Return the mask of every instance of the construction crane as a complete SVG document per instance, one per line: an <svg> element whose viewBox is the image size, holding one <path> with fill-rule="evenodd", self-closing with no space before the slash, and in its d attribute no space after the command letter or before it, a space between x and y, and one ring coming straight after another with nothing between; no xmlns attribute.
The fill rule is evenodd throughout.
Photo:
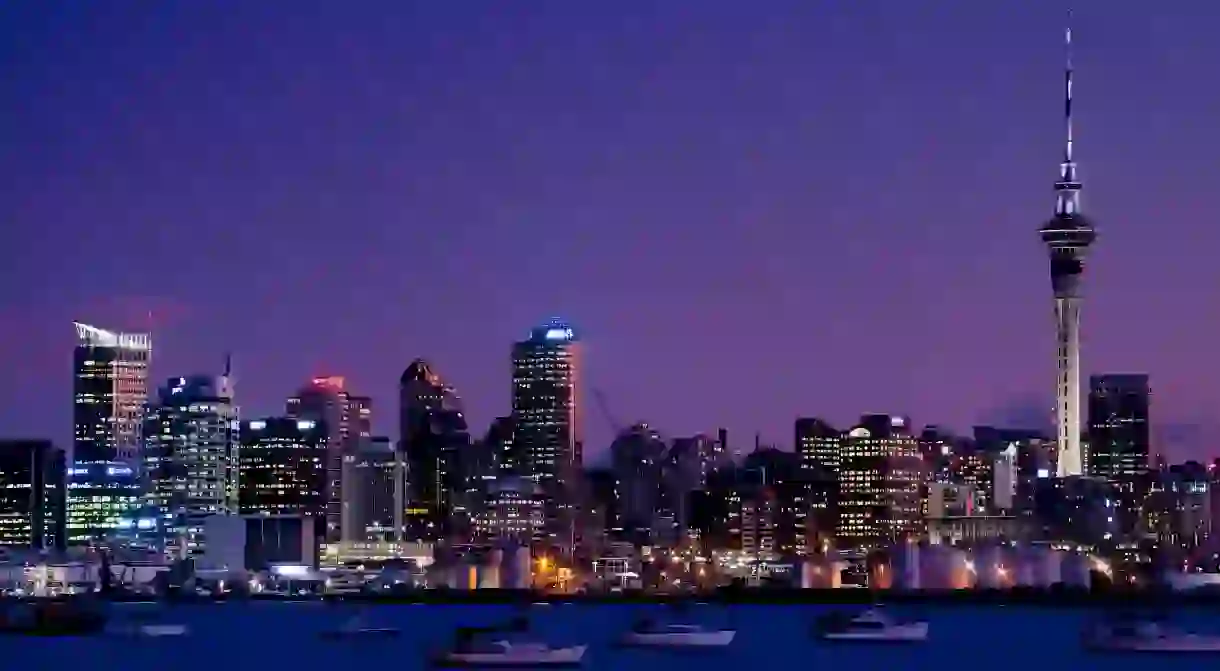
<svg viewBox="0 0 1220 671"><path fill-rule="evenodd" d="M612 435L616 437L623 433L624 426L616 418L610 409L607 399L601 389L597 388L593 388L592 392L596 401L603 418L612 430Z"/></svg>

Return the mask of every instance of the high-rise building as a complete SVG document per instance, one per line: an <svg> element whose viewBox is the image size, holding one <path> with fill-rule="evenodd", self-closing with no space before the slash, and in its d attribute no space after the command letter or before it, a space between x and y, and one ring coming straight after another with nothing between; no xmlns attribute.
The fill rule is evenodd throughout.
<svg viewBox="0 0 1220 671"><path fill-rule="evenodd" d="M831 472L838 471L842 433L823 420L810 417L803 417L796 420L794 427L795 431L794 446L795 452L800 455L802 468L814 470L822 469Z"/></svg>
<svg viewBox="0 0 1220 671"><path fill-rule="evenodd" d="M142 414L148 395L148 370L152 348L150 335L112 332L76 322L77 341L74 354L74 429L73 462L84 464L111 461L131 461L137 459L141 443Z"/></svg>
<svg viewBox="0 0 1220 671"><path fill-rule="evenodd" d="M839 485L837 543L840 549L875 549L921 535L923 520L921 513L921 492L923 480L923 465L918 442L909 429L907 420L903 417L886 415L866 415L844 436L839 471Z"/></svg>
<svg viewBox="0 0 1220 671"><path fill-rule="evenodd" d="M118 530L125 530L125 523L137 514L142 506L144 489L141 476L137 468L125 461L95 461L82 463L78 462L68 469L67 482L67 539L69 545L109 544Z"/></svg>
<svg viewBox="0 0 1220 671"><path fill-rule="evenodd" d="M435 541L469 530L473 483L471 469L465 460L471 447L469 433L460 399L452 387L446 385L424 360L414 360L404 371L400 378L399 418L400 422L400 448L404 453L407 465L407 539L414 541Z"/></svg>
<svg viewBox="0 0 1220 671"><path fill-rule="evenodd" d="M238 479L238 409L234 402L231 377L227 368L225 374L218 377L199 375L171 378L158 391L157 402L149 406L144 425L144 460L146 479L145 501L160 514L167 537L167 551L176 556L197 556L205 551L204 527L206 518L213 515L232 515L237 513Z"/></svg>
<svg viewBox="0 0 1220 671"><path fill-rule="evenodd" d="M573 329L558 320L533 330L529 338L514 345L512 353L513 383L512 407L516 425L515 441L529 461L529 475L545 487L556 481L560 482L581 464L580 444L579 369L579 346Z"/></svg>
<svg viewBox="0 0 1220 671"><path fill-rule="evenodd" d="M315 377L287 401L285 414L290 418L313 421L327 426L328 437L326 461L326 518L325 537L330 542L341 540L342 502L342 476L344 452L350 450L353 443L371 436L371 398L350 394L346 388L345 378L338 376Z"/></svg>
<svg viewBox="0 0 1220 671"><path fill-rule="evenodd" d="M327 510L326 491L326 460L328 448L328 431L326 425L319 421L286 417L269 417L241 421L239 425L239 469L238 506L240 515L289 516L308 516L320 521L324 529Z"/></svg>
<svg viewBox="0 0 1220 671"><path fill-rule="evenodd" d="M528 475L539 484L548 501L546 532L550 543L561 548L573 548L577 543L574 504L569 486L579 475L582 463L581 414L579 391L579 343L573 328L558 320L533 329L527 339L514 344L512 351L513 388L512 407L515 422L514 447L528 462Z"/></svg>
<svg viewBox="0 0 1220 671"><path fill-rule="evenodd" d="M1057 196L1054 216L1039 229L1040 236L1049 253L1052 284L1055 300L1057 363L1056 408L1058 452L1057 467L1059 477L1081 475L1083 470L1081 451L1080 329L1080 283L1084 268L1084 258L1096 235L1092 222L1082 214L1080 199L1082 184L1078 179L1073 151L1071 31L1069 26L1065 36L1068 53L1067 66L1065 70L1065 123L1066 139L1059 180L1054 184Z"/></svg>
<svg viewBox="0 0 1220 671"><path fill-rule="evenodd" d="M150 334L117 333L75 322L77 340L74 352L74 404L73 408L74 438L68 477L68 543L86 543L104 538L130 506L138 506L138 475L133 468L139 463L143 412L148 394L148 372L152 347ZM137 491L131 491L133 476Z"/></svg>
<svg viewBox="0 0 1220 671"><path fill-rule="evenodd" d="M1091 376L1088 404L1090 452L1089 475L1111 480L1122 477L1143 475L1149 470L1150 436L1149 416L1150 394L1148 376L1140 374L1109 374Z"/></svg>
<svg viewBox="0 0 1220 671"><path fill-rule="evenodd" d="M385 437L371 437L356 442L344 456L343 471L343 518L341 527L344 541L356 543L373 542L397 542L403 540L406 499L406 463L390 439Z"/></svg>
<svg viewBox="0 0 1220 671"><path fill-rule="evenodd" d="M66 543L65 496L65 455L48 441L38 440L1 440L0 445L0 546L14 546L50 549L62 548Z"/></svg>

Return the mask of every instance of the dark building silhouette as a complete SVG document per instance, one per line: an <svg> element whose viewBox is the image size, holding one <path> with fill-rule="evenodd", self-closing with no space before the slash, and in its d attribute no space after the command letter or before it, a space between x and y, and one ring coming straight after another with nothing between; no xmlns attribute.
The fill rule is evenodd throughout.
<svg viewBox="0 0 1220 671"><path fill-rule="evenodd" d="M1089 475L1110 480L1125 477L1142 475L1148 471L1150 454L1150 431L1149 418L1150 392L1148 376L1140 374L1111 374L1091 376L1088 401L1089 413L1089 436L1090 450Z"/></svg>
<svg viewBox="0 0 1220 671"><path fill-rule="evenodd" d="M30 547L44 549L62 549L66 544L66 473L65 454L48 441L36 440L2 440L0 444L0 545Z"/></svg>
<svg viewBox="0 0 1220 671"><path fill-rule="evenodd" d="M326 526L326 489L327 429L324 423L312 420L283 417L267 418L242 421L239 426L239 476L238 505L240 514L250 516L308 518L313 521L317 538L324 538Z"/></svg>
<svg viewBox="0 0 1220 671"><path fill-rule="evenodd" d="M549 544L568 551L577 545L577 510L571 485L579 478L582 462L579 344L574 329L562 322L556 320L532 330L528 339L513 344L512 353L512 407L515 424L514 447L528 462L528 476L539 484L547 501L545 531Z"/></svg>
<svg viewBox="0 0 1220 671"><path fill-rule="evenodd" d="M471 481L472 470L469 466L471 443L461 401L453 389L445 384L424 360L414 360L400 376L399 420L400 444L407 465L406 538L412 541L434 541L469 532L477 483Z"/></svg>
<svg viewBox="0 0 1220 671"><path fill-rule="evenodd" d="M800 456L802 466L807 469L834 472L838 470L842 437L842 432L819 418L797 418L794 427L794 452Z"/></svg>
<svg viewBox="0 0 1220 671"><path fill-rule="evenodd" d="M315 377L287 401L285 415L290 418L317 422L327 427L327 452L325 461L326 481L326 539L332 543L342 538L342 483L343 455L355 449L359 441L371 437L371 398L354 395L347 390L345 378L338 376Z"/></svg>
<svg viewBox="0 0 1220 671"><path fill-rule="evenodd" d="M1110 374L1091 376L1088 400L1089 420L1087 472L1090 476L1103 479L1113 485L1122 536L1129 537L1137 533L1142 524L1141 515L1156 478L1152 476L1149 462L1151 450L1149 413L1150 395L1148 376L1141 374Z"/></svg>

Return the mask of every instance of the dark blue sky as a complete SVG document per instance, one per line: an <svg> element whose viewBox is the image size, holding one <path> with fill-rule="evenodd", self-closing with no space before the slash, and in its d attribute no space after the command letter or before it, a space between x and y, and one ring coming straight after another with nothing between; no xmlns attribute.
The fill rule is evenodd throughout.
<svg viewBox="0 0 1220 671"><path fill-rule="evenodd" d="M603 391L620 418L649 420L673 436L726 426L745 444L755 432L787 445L794 416L813 413L845 425L862 412L903 412L918 422L954 425L1051 414L1053 331L1048 265L1035 230L1051 212L1061 137L1062 3L1047 0L931 1L888 0L409 2L404 1L102 2L6 2L0 12L0 433L69 438L72 319L112 328L156 328L155 378L219 369L226 348L234 350L245 414L278 413L284 396L315 373L341 374L380 403L377 426L389 432L396 376L413 357L424 356L466 398L477 428L509 409L509 344L545 318L562 315L580 328L587 348L585 382ZM1220 108L1216 4L1199 0L1149 4L1080 0L1076 10L1078 146L1087 208L1100 230L1086 275L1085 372L1145 371L1152 375L1160 446L1176 457L1209 455L1218 404L1217 323ZM591 402L585 417L590 451L600 451L611 431Z"/></svg>

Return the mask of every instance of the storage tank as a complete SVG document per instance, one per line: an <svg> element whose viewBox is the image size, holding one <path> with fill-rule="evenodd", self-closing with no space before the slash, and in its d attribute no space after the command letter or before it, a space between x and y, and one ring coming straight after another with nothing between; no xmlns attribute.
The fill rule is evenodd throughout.
<svg viewBox="0 0 1220 671"><path fill-rule="evenodd" d="M979 547L974 551L972 560L974 571L974 586L980 589L1006 589L1011 587L1015 578L1011 553L1005 548L995 545Z"/></svg>
<svg viewBox="0 0 1220 671"><path fill-rule="evenodd" d="M1037 565L1040 560L1041 553L1047 551L1041 548L1023 546L1014 549L1011 558L1012 565L1009 570L1014 587L1035 588L1039 586L1037 576L1038 572Z"/></svg>
<svg viewBox="0 0 1220 671"><path fill-rule="evenodd" d="M1048 588L1058 583L1062 582L1061 563L1063 559L1064 552L1047 549L1039 553L1035 576L1037 586L1041 588Z"/></svg>
<svg viewBox="0 0 1220 671"><path fill-rule="evenodd" d="M1061 580L1066 587L1090 589L1092 583L1090 572L1093 567L1094 560L1085 553L1071 552L1063 555L1060 569Z"/></svg>
<svg viewBox="0 0 1220 671"><path fill-rule="evenodd" d="M974 584L969 567L969 557L963 550L943 545L927 545L920 547L919 557L920 565L920 582L923 589L937 590L968 589Z"/></svg>
<svg viewBox="0 0 1220 671"><path fill-rule="evenodd" d="M898 544L890 549L892 580L891 587L895 589L908 590L918 590L922 588L921 579L921 548L916 542Z"/></svg>

